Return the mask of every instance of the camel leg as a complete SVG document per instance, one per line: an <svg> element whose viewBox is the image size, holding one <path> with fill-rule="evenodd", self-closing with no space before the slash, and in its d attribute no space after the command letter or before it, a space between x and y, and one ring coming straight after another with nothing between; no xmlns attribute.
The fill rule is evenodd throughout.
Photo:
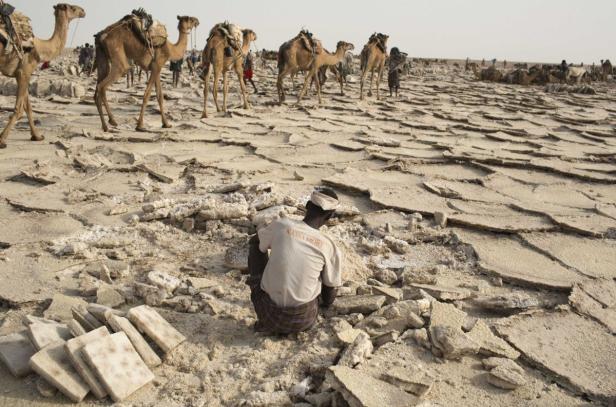
<svg viewBox="0 0 616 407"><path fill-rule="evenodd" d="M365 80L367 76L368 71L367 70L363 70L362 73L360 83L360 100L363 100L364 98L363 94L364 88Z"/></svg>
<svg viewBox="0 0 616 407"><path fill-rule="evenodd" d="M240 63L239 65L236 65L236 74L237 74L240 85L241 92L243 97L244 109L250 109L250 104L248 100L248 96L247 91L246 84L243 77L243 68Z"/></svg>
<svg viewBox="0 0 616 407"><path fill-rule="evenodd" d="M145 129L143 124L145 109L149 100L151 93L152 87L155 81L154 77L154 73L152 72L148 80L144 94L143 100L137 125L136 130L139 131L144 131Z"/></svg>
<svg viewBox="0 0 616 407"><path fill-rule="evenodd" d="M279 98L279 103L282 104L285 100L284 82L283 84L284 77L289 73L286 69L280 72L279 73L277 79L277 87Z"/></svg>
<svg viewBox="0 0 616 407"><path fill-rule="evenodd" d="M300 104L302 99L306 93L308 89L310 82L314 75L312 68L306 75L305 77L304 84L299 94L298 95L297 105L299 105ZM317 81L318 83L318 78Z"/></svg>
<svg viewBox="0 0 616 407"><path fill-rule="evenodd" d="M31 140L34 141L40 141L44 140L44 136L41 135L36 128L34 122L32 109L30 101L29 96L30 95L26 94L26 112L29 123L31 134Z"/></svg>
<svg viewBox="0 0 616 407"><path fill-rule="evenodd" d="M160 74L157 74L155 81L155 89L162 121L162 128L170 128L172 127L169 123L165 114L164 109L164 97L160 78Z"/></svg>
<svg viewBox="0 0 616 407"><path fill-rule="evenodd" d="M215 67L214 70L213 91L213 97L217 112L220 112L221 110L220 106L218 102L218 85L221 72L220 68Z"/></svg>
<svg viewBox="0 0 616 407"><path fill-rule="evenodd" d="M317 70L316 82L315 80L316 84L318 99L318 103L319 107L322 103L321 90L321 83ZM313 77L314 79L314 76Z"/></svg>
<svg viewBox="0 0 616 407"><path fill-rule="evenodd" d="M342 68L340 71L336 70L335 71L338 81L339 79L340 87L340 92L341 96L344 96L344 80L342 72Z"/></svg>
<svg viewBox="0 0 616 407"><path fill-rule="evenodd" d="M228 85L228 71L225 70L222 75L223 77L223 109L222 107L223 112L227 112L227 105Z"/></svg>
<svg viewBox="0 0 616 407"><path fill-rule="evenodd" d="M370 78L369 89L367 94L370 98L372 95L373 82L374 74L374 69L372 69L370 73Z"/></svg>
<svg viewBox="0 0 616 407"><path fill-rule="evenodd" d="M27 100L28 84L29 75L26 74L22 68L16 77L18 86L15 107L13 114L10 117L6 126L0 135L0 148L7 148L6 142L9 134L17 120L21 117L26 107Z"/></svg>
<svg viewBox="0 0 616 407"><path fill-rule="evenodd" d="M377 77L376 90L376 96L377 100L380 100L380 92L379 94L380 85L384 68L384 64L382 64L379 69Z"/></svg>
<svg viewBox="0 0 616 407"><path fill-rule="evenodd" d="M94 98L98 113L101 121L101 125L104 132L108 132L108 128L107 123L105 119L102 104L102 96L103 90L98 83L94 94Z"/></svg>
<svg viewBox="0 0 616 407"><path fill-rule="evenodd" d="M112 84L118 79L123 76L123 72L116 68L112 67L105 78L100 81L97 85L95 93L95 100L101 121L103 130L107 133L108 127L104 117L102 106L104 105L106 112L107 112L109 124L113 126L117 126L117 123L110 108L107 100L106 91L107 87Z"/></svg>
<svg viewBox="0 0 616 407"><path fill-rule="evenodd" d="M202 114L201 118L207 118L207 105L209 89L209 84L211 75L211 71L209 67L208 70L205 76L204 81L204 105Z"/></svg>

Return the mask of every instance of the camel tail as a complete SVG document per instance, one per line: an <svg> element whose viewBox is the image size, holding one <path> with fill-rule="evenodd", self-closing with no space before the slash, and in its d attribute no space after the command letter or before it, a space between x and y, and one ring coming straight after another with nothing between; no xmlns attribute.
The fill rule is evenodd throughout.
<svg viewBox="0 0 616 407"><path fill-rule="evenodd" d="M278 51L277 60L277 66L279 70L279 72L283 69L286 64L286 62L284 52L282 52L282 46L279 52Z"/></svg>
<svg viewBox="0 0 616 407"><path fill-rule="evenodd" d="M206 47L202 53L202 65L201 63L202 72L201 76L203 80L204 79L206 78L209 72L211 64L211 51Z"/></svg>
<svg viewBox="0 0 616 407"><path fill-rule="evenodd" d="M109 57L106 49L101 40L99 35L95 35L95 64L98 74L98 82L105 78L108 72L109 68Z"/></svg>
<svg viewBox="0 0 616 407"><path fill-rule="evenodd" d="M361 53L360 56L360 68L362 72L364 71L367 65L368 59L368 53L366 49L367 48L363 48Z"/></svg>

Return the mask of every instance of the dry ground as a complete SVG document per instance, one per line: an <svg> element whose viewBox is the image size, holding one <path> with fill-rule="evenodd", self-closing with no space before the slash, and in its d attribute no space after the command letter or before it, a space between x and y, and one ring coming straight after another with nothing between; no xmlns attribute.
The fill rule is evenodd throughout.
<svg viewBox="0 0 616 407"><path fill-rule="evenodd" d="M33 104L45 142L30 142L26 120L20 121L0 159L0 335L18 329L20 317L30 312L40 315L55 292L79 296L83 269L95 258L118 258L131 265L131 274L113 283L127 292L152 267L164 267L176 276L207 276L218 284L208 297L209 312L184 313L162 305L161 312L189 339L156 370L157 380L122 405L145 406L197 406L270 404L307 376L320 377L319 370L334 363L340 350L327 319L311 332L288 338L270 338L252 332L254 316L241 273L230 270L224 259L226 249L245 241L251 227L223 223L190 233L168 220L132 223L132 215L140 214L143 203L161 198L192 199L212 190L210 186L240 182L252 186L271 182L274 192L302 200L315 185L328 184L340 191L344 204L358 208L362 215L343 218L327 229L346 245L350 258L345 274L349 286L363 285L376 269L436 266L437 285L469 290L472 298L455 301L458 307L488 323L522 353L520 362L527 374L528 384L511 392L488 385L478 356L446 362L407 339L380 347L361 369L377 375L390 367L420 361L437 379L426 400L441 405L587 405L616 398L614 290L607 300L587 288L584 305L569 304L570 288L596 281L608 292L616 276L616 85L596 84L597 95L551 94L540 88L480 83L450 66L439 65L417 70L403 80L400 98L358 100L358 81L348 84L342 97L331 82L326 85L323 106L318 108L314 94L297 109L293 91L285 105L277 106L273 65L255 71L261 94L251 96L253 110L240 110L235 78L231 78L230 118L216 113L201 121L201 82L185 78L185 87L171 90L166 77L166 107L175 127L162 130L153 99L147 112L148 133L133 132L144 84L128 90L119 83L109 97L120 124L114 132L103 134L92 99L94 79L69 77L88 88L85 99L35 98ZM68 404L61 394L48 400L37 393L34 376L16 380L0 365L0 406ZM535 301L535 309L525 316L519 308L503 312L476 305L475 299L516 293ZM78 241L88 244L86 255L56 255L52 247ZM410 251L400 254L382 247L385 234L411 242ZM14 99L0 95L2 124L7 118ZM447 228L434 227L433 213L447 213ZM412 212L424 215L418 231L408 229ZM157 171L158 177L143 170L143 163ZM83 405L106 405L88 398ZM124 213L109 215L114 207ZM40 76L57 77L52 71Z"/></svg>

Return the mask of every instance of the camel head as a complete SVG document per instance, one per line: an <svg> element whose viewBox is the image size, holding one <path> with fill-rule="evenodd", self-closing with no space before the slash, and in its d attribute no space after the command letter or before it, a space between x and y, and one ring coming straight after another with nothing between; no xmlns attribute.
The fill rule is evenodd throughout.
<svg viewBox="0 0 616 407"><path fill-rule="evenodd" d="M253 30L249 29L243 29L242 32L243 37L243 41L245 44L248 40L248 42L253 42L257 40L257 36L255 32Z"/></svg>
<svg viewBox="0 0 616 407"><path fill-rule="evenodd" d="M54 6L54 15L59 16L64 15L69 22L76 18L83 18L87 15L82 7L77 6L64 3L60 3Z"/></svg>
<svg viewBox="0 0 616 407"><path fill-rule="evenodd" d="M337 44L336 49L337 51L342 50L343 50L345 54L347 51L351 51L354 50L354 45L350 43L343 41L339 41Z"/></svg>
<svg viewBox="0 0 616 407"><path fill-rule="evenodd" d="M177 18L179 22L178 25L178 30L183 33L187 34L189 33L195 28L199 26L199 21L197 18L188 16L179 16L178 14Z"/></svg>
<svg viewBox="0 0 616 407"><path fill-rule="evenodd" d="M388 38L389 40L389 35L384 34L380 33L378 35L383 45L386 46L387 44Z"/></svg>

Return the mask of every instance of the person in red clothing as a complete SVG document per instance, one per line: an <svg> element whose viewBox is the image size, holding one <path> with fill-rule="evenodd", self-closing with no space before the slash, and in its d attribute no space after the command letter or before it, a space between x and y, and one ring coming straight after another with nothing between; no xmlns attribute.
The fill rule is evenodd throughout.
<svg viewBox="0 0 616 407"><path fill-rule="evenodd" d="M245 59L244 63L243 72L243 76L245 81L249 81L252 85L255 93L258 93L256 86L253 80L253 75L254 61L252 51L249 51L249 52Z"/></svg>

